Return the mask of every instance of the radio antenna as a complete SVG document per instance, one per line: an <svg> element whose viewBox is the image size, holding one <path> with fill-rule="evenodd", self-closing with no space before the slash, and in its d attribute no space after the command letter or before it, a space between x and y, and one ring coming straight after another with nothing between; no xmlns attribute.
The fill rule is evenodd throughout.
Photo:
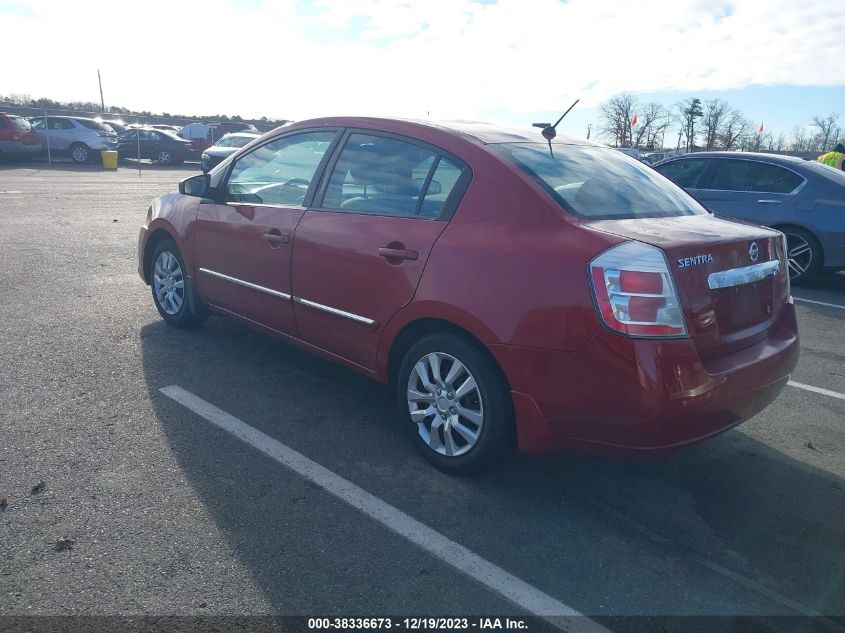
<svg viewBox="0 0 845 633"><path fill-rule="evenodd" d="M556 128L564 118L575 106L581 99L576 99L573 103L561 116L553 125L544 126L541 132L542 136L547 140L551 156L554 157L551 141L556 137Z"/></svg>

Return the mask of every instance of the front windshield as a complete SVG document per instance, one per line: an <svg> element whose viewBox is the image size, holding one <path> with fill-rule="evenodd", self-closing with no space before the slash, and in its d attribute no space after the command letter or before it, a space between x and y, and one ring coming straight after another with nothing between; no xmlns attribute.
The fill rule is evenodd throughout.
<svg viewBox="0 0 845 633"><path fill-rule="evenodd" d="M219 140L216 144L217 147L239 148L244 146L251 141L254 140L253 137L235 136L225 136Z"/></svg>
<svg viewBox="0 0 845 633"><path fill-rule="evenodd" d="M676 185L646 165L619 152L601 147L557 144L552 157L548 145L540 143L498 144L498 150L543 186L563 208L579 217L587 219L623 219L707 214L706 210Z"/></svg>

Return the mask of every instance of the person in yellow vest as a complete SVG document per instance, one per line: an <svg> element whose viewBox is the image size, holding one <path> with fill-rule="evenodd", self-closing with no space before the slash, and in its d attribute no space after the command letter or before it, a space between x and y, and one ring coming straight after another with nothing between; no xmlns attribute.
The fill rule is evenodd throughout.
<svg viewBox="0 0 845 633"><path fill-rule="evenodd" d="M845 147L842 143L838 143L831 152L828 152L818 157L817 161L839 170L845 170Z"/></svg>

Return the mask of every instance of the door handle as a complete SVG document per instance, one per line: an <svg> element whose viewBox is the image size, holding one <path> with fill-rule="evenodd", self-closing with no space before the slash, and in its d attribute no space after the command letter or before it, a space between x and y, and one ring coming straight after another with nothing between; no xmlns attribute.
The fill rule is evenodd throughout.
<svg viewBox="0 0 845 633"><path fill-rule="evenodd" d="M414 261L418 259L418 251L384 247L378 249L379 255L389 260L391 259L398 260L407 260Z"/></svg>
<svg viewBox="0 0 845 633"><path fill-rule="evenodd" d="M272 248L278 248L283 244L290 244L290 233L288 232L283 233L277 229L272 229L272 230L262 235L265 242Z"/></svg>
<svg viewBox="0 0 845 633"><path fill-rule="evenodd" d="M756 202L762 204L775 204L777 205L782 204L782 200L770 199L760 199Z"/></svg>

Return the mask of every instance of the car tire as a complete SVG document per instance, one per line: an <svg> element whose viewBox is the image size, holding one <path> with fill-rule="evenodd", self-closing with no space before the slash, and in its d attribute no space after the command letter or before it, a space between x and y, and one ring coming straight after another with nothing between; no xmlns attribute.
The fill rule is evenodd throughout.
<svg viewBox="0 0 845 633"><path fill-rule="evenodd" d="M166 238L157 243L150 257L150 285L155 306L163 319L170 325L181 328L193 327L204 321L209 314L196 295L184 261L176 244L172 239Z"/></svg>
<svg viewBox="0 0 845 633"><path fill-rule="evenodd" d="M399 369L397 380L397 398L403 422L417 448L430 463L443 472L454 475L466 475L478 473L503 460L515 445L515 430L513 408L509 389L499 367L482 348L463 337L450 333L435 333L421 338L406 353Z"/></svg>
<svg viewBox="0 0 845 633"><path fill-rule="evenodd" d="M92 158L92 153L89 147L83 143L78 142L72 144L69 148L69 153L72 161L77 164L81 164L88 163Z"/></svg>
<svg viewBox="0 0 845 633"><path fill-rule="evenodd" d="M175 164L175 159L172 153L165 150L161 150L158 154L157 159L158 164L164 166L169 166Z"/></svg>
<svg viewBox="0 0 845 633"><path fill-rule="evenodd" d="M791 284L800 285L812 279L818 272L822 263L822 253L819 241L809 232L799 227L788 226L779 228L786 236L788 264Z"/></svg>

